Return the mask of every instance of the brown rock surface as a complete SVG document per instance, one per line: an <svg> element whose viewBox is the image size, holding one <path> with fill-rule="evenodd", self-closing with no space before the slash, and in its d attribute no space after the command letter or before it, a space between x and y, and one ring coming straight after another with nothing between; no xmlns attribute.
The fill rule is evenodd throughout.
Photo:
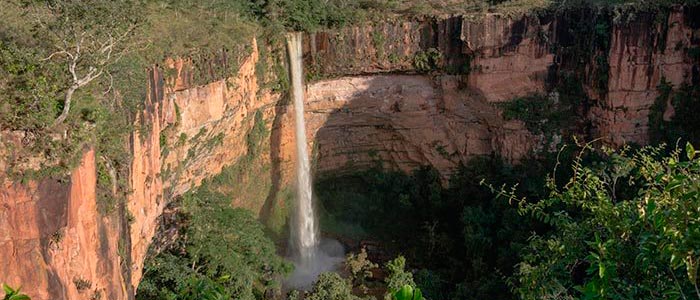
<svg viewBox="0 0 700 300"><path fill-rule="evenodd" d="M684 83L690 83L693 64L687 54L687 48L691 45L692 31L685 22L682 9L678 8L671 12L665 28L661 24L657 25L651 20L643 18L626 25L617 25L613 27L613 34L608 58L610 66L608 89L599 105L592 110L591 118L597 131L595 135L602 137L611 144L618 146L627 143L647 144L648 140L650 110L659 94L657 88L663 78L677 88ZM668 119L672 113L668 107L664 117ZM595 99L598 95L590 95Z"/></svg>
<svg viewBox="0 0 700 300"><path fill-rule="evenodd" d="M278 96L265 92L258 93L259 88L255 71L258 56L257 47L254 40L254 51L241 65L237 76L200 86L186 86L187 80L174 78L175 86L166 84L158 70L151 73L150 92L141 121L150 124L150 132L142 137L137 131L133 135L133 160L130 180L133 191L128 200L128 208L135 220L131 225L131 280L134 287L138 287L146 253L158 226L157 220L169 200L201 184L203 180L221 172L222 168L235 162L247 152L245 138L257 110L261 111L268 124L273 117ZM240 205L259 213L263 204L248 201ZM183 68L182 63L172 63L179 68Z"/></svg>
<svg viewBox="0 0 700 300"><path fill-rule="evenodd" d="M307 87L306 112L307 133L314 142L313 150L317 158L316 170L321 173L371 167L378 161L384 163L386 167L407 171L430 164L447 177L458 165L478 155L500 154L507 159L516 160L529 151L534 138L518 122L505 122L499 116L499 111L481 95L459 87L459 76L442 76L434 79L428 76L404 75L382 75L344 78L319 82ZM290 147L294 142L284 143ZM284 150L293 154L292 149Z"/></svg>
<svg viewBox="0 0 700 300"><path fill-rule="evenodd" d="M0 196L0 226L2 234L0 238L0 268L4 271L0 280L16 287L21 285L26 293L35 300L52 299L89 299L98 294L107 299L126 299L127 293L119 266L122 259L117 255L118 241L118 221L113 218L101 216L97 211L95 190L96 186L95 156L93 151L88 151L84 156L79 167L72 172L69 183L63 183L52 180L44 180L40 182L31 182L26 185L5 181ZM78 289L77 281L83 281L85 288Z"/></svg>

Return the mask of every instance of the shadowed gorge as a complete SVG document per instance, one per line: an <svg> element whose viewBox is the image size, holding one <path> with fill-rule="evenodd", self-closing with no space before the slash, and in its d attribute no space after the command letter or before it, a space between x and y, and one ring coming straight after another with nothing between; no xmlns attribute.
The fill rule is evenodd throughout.
<svg viewBox="0 0 700 300"><path fill-rule="evenodd" d="M0 265L0 281L35 299L401 299L628 299L695 298L698 285L698 165L700 92L700 12L697 1L514 0L494 1L332 0L202 1L178 0L135 1L9 1L0 4ZM290 283L301 270L301 253L332 254L310 256L310 262L324 264L300 285ZM292 31L300 47L291 62L285 43Z"/></svg>

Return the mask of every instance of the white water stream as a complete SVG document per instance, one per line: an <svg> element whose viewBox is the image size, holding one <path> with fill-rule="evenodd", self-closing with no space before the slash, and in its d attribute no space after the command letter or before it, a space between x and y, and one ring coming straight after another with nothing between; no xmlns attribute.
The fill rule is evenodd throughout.
<svg viewBox="0 0 700 300"><path fill-rule="evenodd" d="M291 231L291 241L292 249L298 257L301 263L308 263L312 260L318 245L318 225L315 216L313 201L310 166L305 129L304 110L304 100L302 50L302 33L290 33L287 37L287 45L290 58L291 90L295 113L295 124L297 159L297 203Z"/></svg>
<svg viewBox="0 0 700 300"><path fill-rule="evenodd" d="M295 270L286 283L291 287L299 289L309 289L320 273L334 270L343 259L344 252L342 247L337 241L329 240L320 241L318 225L314 208L310 165L305 128L304 109L303 62L302 33L288 33L287 38L291 83L291 94L294 104L297 159L297 201L291 218L290 231L290 242L291 258L295 263Z"/></svg>

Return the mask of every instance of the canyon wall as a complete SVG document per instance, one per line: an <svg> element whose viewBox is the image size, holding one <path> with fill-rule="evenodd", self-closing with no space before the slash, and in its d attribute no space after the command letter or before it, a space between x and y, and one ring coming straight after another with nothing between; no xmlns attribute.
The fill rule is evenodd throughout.
<svg viewBox="0 0 700 300"><path fill-rule="evenodd" d="M256 68L260 58L255 40L250 55L235 63L240 66L236 76L200 85L193 83L194 62L177 58L149 71L148 95L130 141L133 158L127 182L131 190L122 210L103 217L97 210L95 153L87 148L81 164L66 181L49 179L20 183L1 178L0 211L0 281L19 286L34 299L112 299L129 299L138 285L147 251L158 229L158 219L169 202L244 157L249 149L246 140L258 114L269 132L261 158L261 174L240 177L241 185L249 181L264 182L266 187L255 196L245 195L230 200L234 205L250 209L264 216L270 212L268 200L291 181L294 159L293 109L283 96L262 88ZM534 94L552 93L551 72L559 72L561 58L552 48L562 23L556 18L509 18L491 13L481 18L456 17L365 25L306 35L304 47L307 84L307 132L318 175L379 165L405 172L426 164L435 167L446 179L457 166L476 156L493 155L515 162L543 146L544 138L528 131L522 121L504 119L498 103ZM592 105L586 116L593 127L591 138L599 136L615 146L625 142L647 143L649 109L659 93L655 90L662 77L676 86L697 81L698 61L688 56L688 48L698 46L700 35L683 11L676 8L662 24L643 19L611 28L607 88L602 92L587 88ZM213 64L229 64L224 57ZM672 109L666 109L666 117L672 118Z"/></svg>
<svg viewBox="0 0 700 300"><path fill-rule="evenodd" d="M649 136L649 116L651 109L659 94L658 87L663 80L677 88L684 84L697 83L699 59L690 57L688 49L700 47L700 31L689 23L696 17L689 11L678 8L672 11L665 22L655 22L652 16L644 16L629 24L614 26L612 30L611 46L608 54L609 68L609 77L605 94L588 93L590 97L598 102L591 112L591 119L596 129L595 136L601 137L610 143L618 146L626 143L647 144ZM669 121L673 114L673 108L670 102L665 105L664 118ZM693 71L697 77L693 80Z"/></svg>
<svg viewBox="0 0 700 300"><path fill-rule="evenodd" d="M550 30L552 22L541 24L537 18L510 19L496 14L489 14L478 20L461 17L428 20L424 22L399 22L348 28L335 32L324 32L308 35L305 45L307 74L309 78L331 78L307 85L307 132L315 141L314 150L318 174L370 167L380 163L385 167L406 171L428 165L433 166L447 179L454 169L476 156L496 155L514 163L529 154L543 139L527 131L523 123L517 120L505 121L495 103L547 92L547 75L555 56L548 51L548 46L538 39L538 33Z"/></svg>
<svg viewBox="0 0 700 300"><path fill-rule="evenodd" d="M189 64L183 60L168 61L165 67L149 70L148 93L143 111L137 118L136 129L131 138L132 163L129 172L128 184L131 191L127 197L124 210L103 215L97 210L95 153L91 150L86 151L81 163L67 180L44 180L21 183L1 178L0 211L0 281L15 287L22 286L22 291L35 300L64 299L131 299L140 281L144 260L159 223L158 219L169 201L201 183L204 179L217 174L226 166L234 163L246 153L246 133L253 124L253 117L258 110L270 128L279 96L260 90L255 72L259 54L254 46L252 53L245 57L236 76L199 86L190 86L187 80ZM264 203L249 199L238 204L254 211L260 211ZM163 73L176 71L176 76L165 80ZM0 167L4 166L4 160L0 160Z"/></svg>
<svg viewBox="0 0 700 300"><path fill-rule="evenodd" d="M72 171L68 183L50 179L22 184L4 180L0 194L0 268L3 273L0 280L15 287L22 287L22 291L34 299L128 299L126 282L121 271L121 266L125 261L119 250L120 221L116 214L104 217L97 212L95 154L93 150L87 150L84 155L79 166Z"/></svg>
<svg viewBox="0 0 700 300"><path fill-rule="evenodd" d="M307 35L304 45L307 77L313 81L307 88L307 132L315 142L313 149L318 174L371 166L380 162L386 167L408 171L419 166L432 165L446 177L459 165L478 155L497 155L513 163L537 149L557 147L543 144L545 138L527 131L523 123L517 120L505 121L497 104L526 96L557 92L556 73L580 71L587 74L581 80L589 98L582 118L592 129L578 132L587 139L599 138L615 147L630 142L644 145L648 142L648 121L651 107L658 95L657 87L663 78L676 87L692 81L691 74L698 63L688 56L688 48L698 45L698 31L687 24L688 12L676 7L662 22L654 21L655 16L643 15L629 23L612 23L609 51L601 54L609 64L605 91L599 92L594 86L597 57L566 57L555 49L558 42L568 37L565 20L552 17L511 19L497 14L489 14L481 18L454 17L416 22L381 23ZM433 49L440 55L430 70L417 69L416 60ZM584 70L566 69L561 60L589 60ZM283 162L292 162L292 148L282 148ZM669 103L663 113L669 118L673 108ZM281 136L292 137L288 126ZM290 124L293 120L286 118L281 124Z"/></svg>
<svg viewBox="0 0 700 300"><path fill-rule="evenodd" d="M154 69L151 73L146 108L139 120L150 130L144 134L135 132L132 138L134 158L132 165L130 183L133 189L128 199L128 209L135 221L130 225L131 265L131 284L137 288L148 249L158 227L158 218L170 200L201 184L203 180L219 173L226 166L233 164L247 152L246 135L252 126L255 113L260 111L267 127L271 126L279 96L260 90L255 72L258 59L257 43L253 40L253 52L242 61L237 76L198 86L189 85L192 64L185 60L169 60L163 69L176 75L167 79L163 77L163 72ZM247 199L236 204L259 213L264 203L258 199Z"/></svg>

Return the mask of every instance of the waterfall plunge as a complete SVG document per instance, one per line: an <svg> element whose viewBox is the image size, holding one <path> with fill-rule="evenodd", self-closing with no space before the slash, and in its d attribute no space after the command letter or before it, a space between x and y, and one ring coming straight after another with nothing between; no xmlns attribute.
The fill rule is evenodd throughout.
<svg viewBox="0 0 700 300"><path fill-rule="evenodd" d="M343 259L344 253L343 247L336 241L332 240L320 241L318 226L314 209L309 157L307 149L307 141L305 129L304 106L302 33L288 33L287 38L287 47L289 58L291 85L291 94L294 104L297 159L297 199L294 212L291 219L290 232L291 259L295 262L295 270L286 283L291 287L299 289L309 289L319 273L334 270Z"/></svg>
<svg viewBox="0 0 700 300"><path fill-rule="evenodd" d="M318 227L314 212L309 158L307 148L307 140L305 131L304 108L304 92L302 78L303 74L302 57L302 33L290 33L287 37L287 44L290 60L291 86L291 93L293 98L295 113L295 124L297 159L297 202L295 215L291 230L291 241L292 249L302 264L308 264L313 260L318 244Z"/></svg>

